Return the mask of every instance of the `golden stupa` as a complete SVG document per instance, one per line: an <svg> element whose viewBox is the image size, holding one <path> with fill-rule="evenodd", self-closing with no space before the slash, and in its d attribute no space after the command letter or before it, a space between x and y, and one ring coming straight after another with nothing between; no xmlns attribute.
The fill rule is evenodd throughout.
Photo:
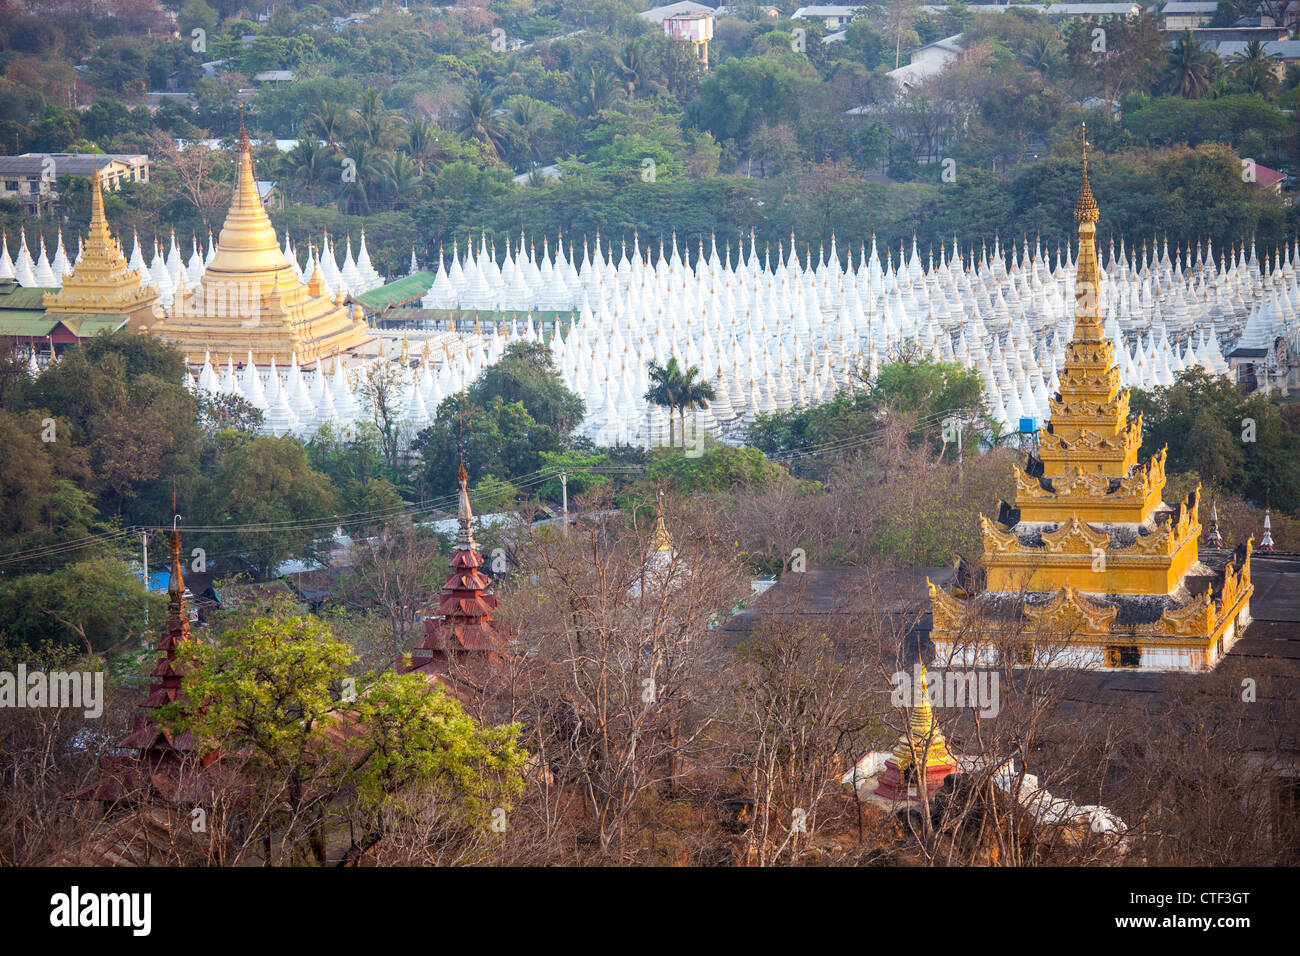
<svg viewBox="0 0 1300 956"><path fill-rule="evenodd" d="M927 791L932 795L941 787L946 777L957 770L956 763L937 724L927 690L928 682L926 668L919 660L916 665L908 730L902 733L891 754L879 779L874 795L890 799L906 799L911 788L918 788L923 776Z"/></svg>
<svg viewBox="0 0 1300 956"><path fill-rule="evenodd" d="M1078 232L1075 326L1048 424L1038 432L1038 454L1029 454L1025 469L1015 468L1016 507L1003 503L997 523L983 518L985 590L967 600L930 584L936 650L980 657L988 652L970 647L977 616L1013 622L1022 636L1018 663L1179 670L1211 669L1249 623L1251 541L1231 553L1218 549L1199 556L1199 487L1172 508L1163 502L1165 450L1139 463L1143 419L1129 417L1129 390L1120 386L1113 348L1104 332L1095 237L1099 212L1088 182L1085 141L1081 192L1074 211Z"/></svg>
<svg viewBox="0 0 1300 956"><path fill-rule="evenodd" d="M150 331L192 355L201 355L206 351L242 357L251 352L254 365L289 364L295 355L300 365L308 365L361 346L373 339L367 324L343 305L342 297L330 297L318 268L304 285L280 248L276 234L257 191L253 173L251 144L241 121L237 182L232 203L220 234L213 260L207 265L197 290L178 287L170 313L155 321Z"/></svg>
<svg viewBox="0 0 1300 956"><path fill-rule="evenodd" d="M48 318L57 319L74 328L87 318L126 318L128 329L135 329L154 321L159 294L143 281L140 275L129 268L110 231L105 215L100 177L91 175L91 214L88 236L83 246L80 259L57 291L46 293L43 302Z"/></svg>

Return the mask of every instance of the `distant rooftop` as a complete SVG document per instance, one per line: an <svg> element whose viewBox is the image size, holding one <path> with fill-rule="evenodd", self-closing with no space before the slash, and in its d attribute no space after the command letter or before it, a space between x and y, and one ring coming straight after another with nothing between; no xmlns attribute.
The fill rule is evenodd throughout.
<svg viewBox="0 0 1300 956"><path fill-rule="evenodd" d="M665 19L676 17L691 13L706 13L711 14L715 12L713 7L690 0L681 0L677 2L652 8L640 13L640 17L651 22L662 24Z"/></svg>

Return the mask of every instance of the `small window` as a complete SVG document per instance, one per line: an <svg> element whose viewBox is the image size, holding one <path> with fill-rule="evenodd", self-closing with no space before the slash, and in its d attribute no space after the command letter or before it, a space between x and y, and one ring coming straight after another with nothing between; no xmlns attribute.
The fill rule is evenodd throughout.
<svg viewBox="0 0 1300 956"><path fill-rule="evenodd" d="M12 192L17 192L19 188L19 181L5 181L4 185L6 190Z"/></svg>
<svg viewBox="0 0 1300 956"><path fill-rule="evenodd" d="M1016 659L1018 664L1028 666L1034 665L1034 650L1032 645L1021 645L1016 648Z"/></svg>
<svg viewBox="0 0 1300 956"><path fill-rule="evenodd" d="M1141 665L1141 652L1139 647L1113 646L1107 649L1107 663L1110 668L1135 668Z"/></svg>

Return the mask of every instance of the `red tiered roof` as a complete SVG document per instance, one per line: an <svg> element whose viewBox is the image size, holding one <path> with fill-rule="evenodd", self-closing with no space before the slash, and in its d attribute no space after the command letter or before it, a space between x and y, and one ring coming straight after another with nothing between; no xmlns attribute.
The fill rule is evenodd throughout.
<svg viewBox="0 0 1300 956"><path fill-rule="evenodd" d="M177 649L182 642L192 640L184 598L184 586L180 562L180 538L175 526L171 535L172 563L169 585L169 612L157 648L163 654L150 674L154 679L150 694L137 705L143 712L135 716L131 733L119 743L119 747L140 750L142 756L151 756L161 759L175 759L194 750L192 735L187 732L175 737L167 728L158 726L152 712L166 704L185 699L182 684L188 666L177 660Z"/></svg>
<svg viewBox="0 0 1300 956"><path fill-rule="evenodd" d="M473 537L473 516L468 499L467 475L462 465L458 477L460 487L458 512L459 530L456 550L450 560L451 571L443 586L437 616L426 619L424 637L411 653L409 663L398 667L401 672L419 671L429 676L447 676L453 661L457 664L457 669L477 682L499 663L503 641L492 623L492 613L498 605L498 597L486 592L493 584L492 579L479 570L484 560Z"/></svg>
<svg viewBox="0 0 1300 956"><path fill-rule="evenodd" d="M168 703L186 700L182 684L189 667L177 659L177 650L182 643L193 640L184 599L184 585L180 560L180 536L174 525L171 535L172 564L169 585L169 611L157 648L162 654L150 675L154 678L149 695L137 704L141 712L134 715L132 731L118 744L119 748L137 750L137 755L118 754L106 756L99 763L100 777L96 782L75 795L77 799L115 802L129 796L142 796L147 793L168 800L187 800L184 790L192 789L193 782L182 786L179 771L182 761L196 752L191 733L174 734L170 728L159 725L153 712Z"/></svg>

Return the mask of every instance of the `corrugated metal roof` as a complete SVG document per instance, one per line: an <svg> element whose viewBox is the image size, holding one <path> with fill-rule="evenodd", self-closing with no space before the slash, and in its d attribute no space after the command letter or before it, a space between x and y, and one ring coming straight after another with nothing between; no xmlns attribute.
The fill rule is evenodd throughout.
<svg viewBox="0 0 1300 956"><path fill-rule="evenodd" d="M420 271L357 296L357 300L365 307L373 311L380 311L394 306L398 306L422 297L428 292L436 278L434 274L426 271Z"/></svg>
<svg viewBox="0 0 1300 956"><path fill-rule="evenodd" d="M46 158L52 158L55 162L55 174L89 175L90 172L100 170L114 162L121 162L130 166L144 165L149 162L146 154L85 154L63 153L28 153L19 155L0 156L0 173L38 175L44 172Z"/></svg>
<svg viewBox="0 0 1300 956"><path fill-rule="evenodd" d="M0 311L0 335L19 337L41 337L49 335L57 322L45 318L43 313L14 310Z"/></svg>
<svg viewBox="0 0 1300 956"><path fill-rule="evenodd" d="M128 316L121 314L94 314L90 315L47 313L46 318L62 324L73 334L83 339L107 331L113 331L122 327L128 321Z"/></svg>
<svg viewBox="0 0 1300 956"><path fill-rule="evenodd" d="M0 283L0 310L28 310L40 312L44 312L44 297L46 293L59 291L53 287L21 286L11 280L5 283Z"/></svg>

